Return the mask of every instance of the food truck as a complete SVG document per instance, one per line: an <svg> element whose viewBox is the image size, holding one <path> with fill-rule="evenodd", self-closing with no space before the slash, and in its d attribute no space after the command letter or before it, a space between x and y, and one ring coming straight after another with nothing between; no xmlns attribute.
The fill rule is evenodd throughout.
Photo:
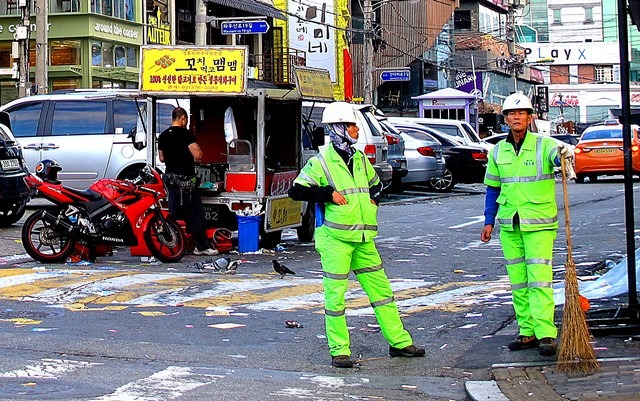
<svg viewBox="0 0 640 401"><path fill-rule="evenodd" d="M203 158L196 168L205 212L205 219L209 227L237 229L236 211L260 215L260 246L268 249L280 243L283 228L296 228L299 240L307 242L312 240L315 226L314 207L303 202L294 201L286 195L301 168L324 141L324 133L320 130L306 132L307 138L303 138L302 100L333 100L333 93L328 71L306 68L296 69L297 86L285 88L276 86L271 83L247 78L248 49L244 46L142 46L140 92L150 100L146 119L151 124L146 130L147 160L156 160L157 146L154 133L160 131L165 127L155 127L156 118L154 114L158 100L169 98L189 98L189 127L203 151Z"/></svg>

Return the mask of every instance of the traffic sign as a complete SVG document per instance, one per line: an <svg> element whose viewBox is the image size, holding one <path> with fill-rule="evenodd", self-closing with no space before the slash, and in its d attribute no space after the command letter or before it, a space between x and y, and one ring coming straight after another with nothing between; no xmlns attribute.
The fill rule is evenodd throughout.
<svg viewBox="0 0 640 401"><path fill-rule="evenodd" d="M267 33L270 27L267 21L261 20L254 20L252 21L225 21L221 23L221 32L223 35L238 34L262 34Z"/></svg>
<svg viewBox="0 0 640 401"><path fill-rule="evenodd" d="M410 70L390 70L384 71L380 74L380 79L383 81L409 81L411 77Z"/></svg>

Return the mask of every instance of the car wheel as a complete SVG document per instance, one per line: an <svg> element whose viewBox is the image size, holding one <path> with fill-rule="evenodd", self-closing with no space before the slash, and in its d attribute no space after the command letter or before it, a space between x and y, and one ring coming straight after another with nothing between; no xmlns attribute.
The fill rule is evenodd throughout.
<svg viewBox="0 0 640 401"><path fill-rule="evenodd" d="M575 180L576 183L580 184L584 183L585 176L582 174L577 174Z"/></svg>
<svg viewBox="0 0 640 401"><path fill-rule="evenodd" d="M447 192L451 191L455 184L455 182L451 171L445 168L442 177L435 177L430 180L429 185L432 189L438 192Z"/></svg>
<svg viewBox="0 0 640 401"><path fill-rule="evenodd" d="M598 177L599 176L595 175L592 174L588 176L591 183L592 182L597 182L598 178Z"/></svg>
<svg viewBox="0 0 640 401"><path fill-rule="evenodd" d="M6 227L11 225L17 222L22 218L24 214L26 209L27 199L19 199L19 200L7 202L0 205L0 227Z"/></svg>
<svg viewBox="0 0 640 401"><path fill-rule="evenodd" d="M118 175L117 179L122 180L134 180L140 176L140 172L144 167L144 165L134 165L128 167L124 170Z"/></svg>

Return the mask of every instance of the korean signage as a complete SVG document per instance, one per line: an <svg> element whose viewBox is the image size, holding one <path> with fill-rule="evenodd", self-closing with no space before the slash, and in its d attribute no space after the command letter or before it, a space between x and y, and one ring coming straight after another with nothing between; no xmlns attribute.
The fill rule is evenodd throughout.
<svg viewBox="0 0 640 401"><path fill-rule="evenodd" d="M411 77L411 71L407 69L408 70L395 70L383 71L380 75L380 79L383 81L410 81Z"/></svg>
<svg viewBox="0 0 640 401"><path fill-rule="evenodd" d="M155 5L155 1L150 11L147 13L147 44L171 45L171 26L168 19L168 12L167 6Z"/></svg>
<svg viewBox="0 0 640 401"><path fill-rule="evenodd" d="M302 97L306 99L329 100L334 100L333 88L328 71L326 70L301 67L295 67L296 85Z"/></svg>
<svg viewBox="0 0 640 401"><path fill-rule="evenodd" d="M289 0L288 6L289 14L288 24L289 28L289 47L304 51L306 55L306 65L310 67L325 69L329 71L332 82L336 82L336 68L335 29L335 12L332 0Z"/></svg>
<svg viewBox="0 0 640 401"><path fill-rule="evenodd" d="M221 23L221 34L225 35L236 34L262 34L267 33L270 27L267 21L261 20L256 20L254 21L225 21Z"/></svg>
<svg viewBox="0 0 640 401"><path fill-rule="evenodd" d="M198 93L221 94L240 94L246 91L247 66L246 61L247 48L243 46L229 47L216 46L202 47L191 47L159 46L155 47L142 47L142 68L140 80L140 90L144 93L158 93L187 94Z"/></svg>

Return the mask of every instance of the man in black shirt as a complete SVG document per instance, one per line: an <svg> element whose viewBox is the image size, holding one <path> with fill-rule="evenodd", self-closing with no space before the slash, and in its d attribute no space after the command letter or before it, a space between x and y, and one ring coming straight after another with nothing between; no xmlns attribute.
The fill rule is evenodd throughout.
<svg viewBox="0 0 640 401"><path fill-rule="evenodd" d="M160 134L158 138L159 159L166 164L164 180L168 190L169 211L175 218L185 220L187 227L187 231L191 234L195 244L194 254L211 256L218 254L217 250L211 248L210 243L206 236L204 225L202 201L196 185L195 162L202 159L202 151L196 140L195 135L186 128L188 124L188 115L185 109L177 106L172 113L172 125Z"/></svg>

